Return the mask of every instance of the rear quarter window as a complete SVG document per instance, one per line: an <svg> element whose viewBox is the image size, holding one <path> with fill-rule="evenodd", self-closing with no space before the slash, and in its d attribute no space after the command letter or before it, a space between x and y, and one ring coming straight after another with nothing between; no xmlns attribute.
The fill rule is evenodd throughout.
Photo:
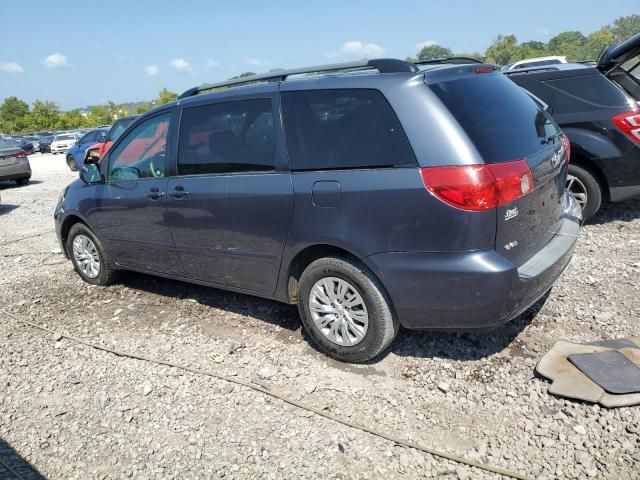
<svg viewBox="0 0 640 480"><path fill-rule="evenodd" d="M554 111L560 113L585 112L600 108L623 107L628 106L628 97L604 76L598 73L593 75L580 76L549 80L544 83L553 99Z"/></svg>
<svg viewBox="0 0 640 480"><path fill-rule="evenodd" d="M539 152L548 147L546 139L559 133L559 129L552 118L528 95L517 85L500 74L477 74L430 85L431 89L449 110L470 138L485 161L491 163L521 159Z"/></svg>
<svg viewBox="0 0 640 480"><path fill-rule="evenodd" d="M343 90L325 90L286 92L282 94L282 109L287 143L292 170L319 170L365 168L379 168L399 166L416 166L416 160L403 130L391 107L379 91L367 89L345 89Z"/></svg>

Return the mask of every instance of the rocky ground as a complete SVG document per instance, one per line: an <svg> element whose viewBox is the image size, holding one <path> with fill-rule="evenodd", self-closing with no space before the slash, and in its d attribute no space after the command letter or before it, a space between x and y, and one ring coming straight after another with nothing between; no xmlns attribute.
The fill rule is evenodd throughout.
<svg viewBox="0 0 640 480"><path fill-rule="evenodd" d="M126 274L118 284L104 289L84 284L57 250L51 215L60 189L74 177L60 156L33 155L34 181L22 189L8 183L0 184L0 307L53 329L122 350L160 358L267 385L270 389L349 420L434 448L518 471L536 478L640 478L640 407L608 409L549 396L546 381L530 376L537 359L559 339L582 341L640 335L640 202L608 207L590 224L584 227L574 259L548 298L520 318L490 333L460 334L401 332L386 356L368 365L342 365L316 352L301 331L296 308L246 296L135 274ZM0 459L25 479L159 478L495 478L492 474L421 453L313 415L257 392L219 380L98 351L21 324L0 313ZM8 244L3 243L49 230L43 235ZM0 479L14 475L0 465Z"/></svg>

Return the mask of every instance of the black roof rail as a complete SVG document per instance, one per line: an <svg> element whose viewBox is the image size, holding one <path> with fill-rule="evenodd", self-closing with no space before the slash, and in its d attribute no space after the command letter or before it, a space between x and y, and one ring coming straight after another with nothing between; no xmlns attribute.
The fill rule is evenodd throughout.
<svg viewBox="0 0 640 480"><path fill-rule="evenodd" d="M197 95L201 92L214 89L262 82L279 81L284 81L290 76L304 74L375 69L382 73L418 72L418 68L414 64L396 59L373 59L314 66L283 70L278 70L268 73L248 76L194 87L183 92L178 98L181 99Z"/></svg>
<svg viewBox="0 0 640 480"><path fill-rule="evenodd" d="M420 65L439 64L443 63L454 64L485 63L484 61L471 57L453 56L451 57L445 57L437 58L421 61L412 62L416 65Z"/></svg>

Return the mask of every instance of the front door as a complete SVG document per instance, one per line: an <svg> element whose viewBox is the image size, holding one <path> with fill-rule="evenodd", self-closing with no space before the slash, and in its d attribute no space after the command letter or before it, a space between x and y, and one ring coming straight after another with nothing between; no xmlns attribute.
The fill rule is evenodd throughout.
<svg viewBox="0 0 640 480"><path fill-rule="evenodd" d="M100 192L96 203L97 233L100 238L105 240L114 259L120 265L144 269L156 272L179 275L183 273L173 243L170 230L166 221L166 203L167 179L165 175L167 161L169 132L171 125L171 113L164 113L148 119L138 125L111 149L105 160L108 164L107 179Z"/></svg>
<svg viewBox="0 0 640 480"><path fill-rule="evenodd" d="M185 107L182 113L177 151L177 176L169 180L167 192L167 208L175 245L188 277L218 284L267 293L275 291L282 253L286 242L293 205L293 196L291 180L282 151L281 135L273 114L273 93L267 97Z"/></svg>

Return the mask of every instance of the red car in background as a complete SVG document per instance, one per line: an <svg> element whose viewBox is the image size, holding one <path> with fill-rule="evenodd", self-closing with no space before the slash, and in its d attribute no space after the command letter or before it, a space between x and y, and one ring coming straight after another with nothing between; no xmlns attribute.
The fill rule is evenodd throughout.
<svg viewBox="0 0 640 480"><path fill-rule="evenodd" d="M99 161L112 145L114 141L118 139L123 132L139 117L139 115L135 115L116 120L107 133L104 142L97 143L87 148L84 159L84 161L90 160L91 162L95 162Z"/></svg>

